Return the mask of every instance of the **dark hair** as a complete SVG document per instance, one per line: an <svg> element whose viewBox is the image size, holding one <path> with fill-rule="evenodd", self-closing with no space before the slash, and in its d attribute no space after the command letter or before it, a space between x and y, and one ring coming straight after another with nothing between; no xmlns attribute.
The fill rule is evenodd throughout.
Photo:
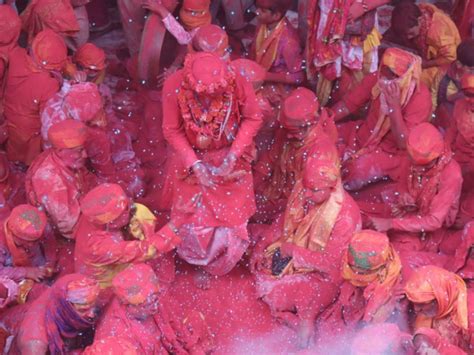
<svg viewBox="0 0 474 355"><path fill-rule="evenodd" d="M460 63L466 66L470 67L474 67L474 38L469 38L462 41L457 48L457 58Z"/></svg>
<svg viewBox="0 0 474 355"><path fill-rule="evenodd" d="M403 35L408 30L418 25L418 20L422 15L421 11L418 6L414 3L406 1L402 1L401 3L397 4L393 10L392 14L391 23L391 27L396 34Z"/></svg>
<svg viewBox="0 0 474 355"><path fill-rule="evenodd" d="M268 7L272 12L273 13L279 13L283 16L285 16L286 12L291 8L293 4L293 0L264 0Z"/></svg>

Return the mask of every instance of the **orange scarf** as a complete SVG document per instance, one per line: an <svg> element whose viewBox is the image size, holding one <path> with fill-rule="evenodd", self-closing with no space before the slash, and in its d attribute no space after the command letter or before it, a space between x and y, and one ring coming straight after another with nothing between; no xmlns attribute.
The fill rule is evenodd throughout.
<svg viewBox="0 0 474 355"><path fill-rule="evenodd" d="M280 40L283 33L287 25L285 16L277 25L274 29L270 31L267 25L262 24L259 29L256 37L255 52L255 61L263 67L264 69L269 70L272 66L277 57Z"/></svg>
<svg viewBox="0 0 474 355"><path fill-rule="evenodd" d="M424 315L420 315L415 323L418 325L432 324L434 320L439 320L450 316L455 325L464 330L468 330L467 288L463 280L457 275L444 269L431 265L419 268L411 277L406 284L405 291L407 297L411 302L418 303L428 303L433 301L437 301L438 310L437 315L432 318L428 318Z"/></svg>
<svg viewBox="0 0 474 355"><path fill-rule="evenodd" d="M14 236L7 226L8 220L5 223L4 228L6 243L12 257L13 265L17 267L26 267L31 266L31 261L28 255L23 248L17 246L14 241Z"/></svg>
<svg viewBox="0 0 474 355"><path fill-rule="evenodd" d="M389 67L399 77L393 81L397 82L400 88L400 104L403 109L408 104L415 91L418 90L421 73L421 58L410 53L397 48L389 48L384 54L381 65ZM380 104L379 116L371 135L359 151L355 153L353 157L359 157L369 151L375 149L390 130L391 126L391 122L388 114L390 109L387 105L385 97L380 88L379 83L372 89L372 100L379 98Z"/></svg>
<svg viewBox="0 0 474 355"><path fill-rule="evenodd" d="M342 275L344 279L350 282L353 286L360 287L364 287L364 297L366 301L366 305L364 321L375 321L382 322L386 320L393 309L393 291L395 287L399 282L401 269L402 265L398 255L391 245L387 255L387 260L384 266L366 274L361 274L357 273L353 270L348 262L348 257L347 253L344 254L343 259ZM383 307L388 305L390 307Z"/></svg>
<svg viewBox="0 0 474 355"><path fill-rule="evenodd" d="M344 197L344 190L339 180L335 190L327 200L319 205L312 208L309 213L305 214L303 205L305 200L304 197L305 189L300 179L296 184L290 197L287 208L285 213L283 235L281 239L269 246L266 251L266 256L271 259L276 250L284 243L290 243L303 248L316 252L324 251L337 219L341 210ZM303 273L311 270L299 269L295 268L291 260L279 276L296 273Z"/></svg>

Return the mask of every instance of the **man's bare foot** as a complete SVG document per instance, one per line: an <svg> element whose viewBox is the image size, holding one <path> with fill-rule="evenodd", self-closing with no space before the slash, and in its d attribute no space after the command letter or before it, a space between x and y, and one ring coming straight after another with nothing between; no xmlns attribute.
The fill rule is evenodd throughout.
<svg viewBox="0 0 474 355"><path fill-rule="evenodd" d="M313 332L314 327L313 326L313 322L310 320L302 320L299 327L298 334L298 345L301 349L305 349L308 348Z"/></svg>

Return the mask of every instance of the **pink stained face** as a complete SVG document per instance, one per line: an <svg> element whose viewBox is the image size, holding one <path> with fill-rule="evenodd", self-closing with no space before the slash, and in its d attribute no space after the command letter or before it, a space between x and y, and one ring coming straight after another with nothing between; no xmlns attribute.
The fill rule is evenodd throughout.
<svg viewBox="0 0 474 355"><path fill-rule="evenodd" d="M144 303L137 305L127 305L127 312L134 318L143 320L157 313L158 312L159 296L158 292L150 294Z"/></svg>
<svg viewBox="0 0 474 355"><path fill-rule="evenodd" d="M426 303L414 303L414 311L418 314L422 314L427 317L432 317L436 316L438 311L438 307L437 303L434 299L433 301Z"/></svg>
<svg viewBox="0 0 474 355"><path fill-rule="evenodd" d="M86 151L85 151L84 147L78 147L76 148L69 148L61 149L57 150L57 154L60 158L65 164L68 168L75 170L79 169L85 166L87 155Z"/></svg>

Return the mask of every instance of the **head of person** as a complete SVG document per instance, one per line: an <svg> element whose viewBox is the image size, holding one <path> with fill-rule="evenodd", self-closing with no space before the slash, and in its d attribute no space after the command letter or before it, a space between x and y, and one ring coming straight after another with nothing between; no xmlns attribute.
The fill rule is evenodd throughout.
<svg viewBox="0 0 474 355"><path fill-rule="evenodd" d="M114 336L110 336L102 339L95 340L93 344L88 347L84 350L83 355L114 355L118 354L127 355L137 355L139 354L135 346L123 337Z"/></svg>
<svg viewBox="0 0 474 355"><path fill-rule="evenodd" d="M468 325L467 294L466 286L463 280L457 275L437 266L430 265L417 268L411 275L407 281L405 288L406 297L413 303L415 313L424 318L441 319L449 316L455 325L463 329L467 329Z"/></svg>
<svg viewBox="0 0 474 355"><path fill-rule="evenodd" d="M151 267L145 264L132 264L124 270L117 274L112 281L112 286L115 294L119 301L126 309L128 314L136 319L143 320L154 314L158 311L158 307L160 287L157 276Z"/></svg>
<svg viewBox="0 0 474 355"><path fill-rule="evenodd" d="M0 52L2 48L10 48L14 46L17 42L20 35L21 29L21 20L17 14L10 5L0 5Z"/></svg>
<svg viewBox="0 0 474 355"><path fill-rule="evenodd" d="M104 50L91 43L86 43L78 48L74 56L74 60L78 67L78 69L86 73L87 75L87 80L94 83L99 84L103 81L105 73L106 67L106 56Z"/></svg>
<svg viewBox="0 0 474 355"><path fill-rule="evenodd" d="M387 265L390 261L391 251L391 246L388 238L386 234L370 230L362 230L353 234L347 250L347 263L346 267L350 268L352 272L358 275L370 275L375 274L382 269L387 267Z"/></svg>
<svg viewBox="0 0 474 355"><path fill-rule="evenodd" d="M40 32L35 36L31 44L30 55L37 66L44 70L60 72L65 66L67 59L67 49L66 44L63 38L52 30L48 29Z"/></svg>
<svg viewBox="0 0 474 355"><path fill-rule="evenodd" d="M258 21L262 24L269 25L279 22L286 14L287 11L291 8L292 4L292 0L257 0L256 3L257 10L256 12Z"/></svg>
<svg viewBox="0 0 474 355"><path fill-rule="evenodd" d="M5 228L11 235L14 243L16 247L21 248L27 251L37 243L43 235L47 222L47 218L44 212L33 206L26 204L21 204L14 208L5 223Z"/></svg>
<svg viewBox="0 0 474 355"><path fill-rule="evenodd" d="M81 212L89 221L95 225L105 226L109 229L114 230L118 230L129 224L131 205L128 197L120 185L105 183L94 188L87 193L80 202Z"/></svg>
<svg viewBox="0 0 474 355"><path fill-rule="evenodd" d="M469 110L474 113L474 72L472 73L467 73L462 76L461 81L461 89L468 104Z"/></svg>
<svg viewBox="0 0 474 355"><path fill-rule="evenodd" d="M225 30L218 26L213 24L208 24L200 27L193 38L191 45L191 50L195 52L206 52L213 53L220 57L224 59L228 59L229 55L229 41L228 36Z"/></svg>
<svg viewBox="0 0 474 355"><path fill-rule="evenodd" d="M301 87L299 87L292 92L283 102L282 113L280 120L283 127L286 130L288 139L292 140L301 141L305 138L310 128L318 122L320 105L315 93L308 89Z"/></svg>
<svg viewBox="0 0 474 355"><path fill-rule="evenodd" d="M391 27L396 34L406 41L410 41L419 36L421 28L420 18L422 14L420 9L414 2L404 1L395 6L392 12Z"/></svg>
<svg viewBox="0 0 474 355"><path fill-rule="evenodd" d="M99 296L100 288L97 282L90 278L84 276L82 277L77 277L67 284L66 291L66 299L72 306L77 314L82 318L90 322L95 322L97 315L97 306L96 302Z"/></svg>
<svg viewBox="0 0 474 355"><path fill-rule="evenodd" d="M417 354L426 355L439 353L438 351L439 347L443 342L442 336L435 329L422 327L424 328L417 329L413 337L413 341L415 349Z"/></svg>
<svg viewBox="0 0 474 355"><path fill-rule="evenodd" d="M414 80L417 84L420 78L422 69L421 64L421 59L420 57L402 49L392 47L387 49L383 54L380 62L379 75L379 79L382 83L386 82L397 81L401 87L408 87L411 81Z"/></svg>
<svg viewBox="0 0 474 355"><path fill-rule="evenodd" d="M252 60L242 58L232 61L231 65L236 75L239 75L251 83L256 90L261 87L265 79L266 71L263 67L256 62Z"/></svg>
<svg viewBox="0 0 474 355"><path fill-rule="evenodd" d="M325 146L323 149L313 152L306 162L303 173L303 181L305 203L308 207L319 205L327 200L335 189L340 179L340 165L337 150L333 144L327 139L322 138L321 140Z"/></svg>
<svg viewBox="0 0 474 355"><path fill-rule="evenodd" d="M203 52L197 52L195 53L191 53L186 56L184 67L184 80L183 85L195 92L198 96L207 97L212 97L220 95L229 90L233 90L235 75L233 71L230 68L227 62L215 54Z"/></svg>
<svg viewBox="0 0 474 355"><path fill-rule="evenodd" d="M67 119L51 126L48 132L48 139L54 149L56 154L65 165L72 170L76 170L84 167L86 162L87 156L84 146L85 142L86 142L88 133L87 128L82 122L70 119Z"/></svg>
<svg viewBox="0 0 474 355"><path fill-rule="evenodd" d="M423 167L429 167L445 152L445 145L444 138L436 127L430 123L426 122L420 124L411 130L411 131L406 142L407 147L407 151L413 165Z"/></svg>
<svg viewBox="0 0 474 355"><path fill-rule="evenodd" d="M188 30L192 30L211 23L212 17L210 10L210 0L184 0L179 13L179 17L184 26Z"/></svg>
<svg viewBox="0 0 474 355"><path fill-rule="evenodd" d="M453 62L452 66L456 69L454 75L459 79L465 74L474 74L474 38L467 38L462 41L458 46L456 51L457 56L457 60Z"/></svg>
<svg viewBox="0 0 474 355"><path fill-rule="evenodd" d="M64 99L63 108L68 117L75 120L80 121L89 126L103 127L107 125L106 115L104 110L102 97L96 84L88 82L73 85Z"/></svg>

